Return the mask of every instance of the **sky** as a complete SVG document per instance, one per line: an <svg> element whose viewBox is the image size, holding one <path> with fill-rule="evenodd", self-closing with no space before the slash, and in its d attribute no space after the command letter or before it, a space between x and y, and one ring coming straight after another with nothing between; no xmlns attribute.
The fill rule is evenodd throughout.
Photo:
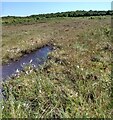
<svg viewBox="0 0 113 120"><path fill-rule="evenodd" d="M62 12L68 11L85 10L111 10L111 3L109 2L2 2L2 11L1 16L27 16L37 14L49 13Z"/></svg>

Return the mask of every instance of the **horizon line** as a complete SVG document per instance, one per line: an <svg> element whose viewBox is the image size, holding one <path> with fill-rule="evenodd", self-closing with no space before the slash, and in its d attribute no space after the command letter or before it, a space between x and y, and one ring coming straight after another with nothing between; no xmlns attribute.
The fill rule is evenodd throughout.
<svg viewBox="0 0 113 120"><path fill-rule="evenodd" d="M107 9L109 10L82 10L68 11L64 11L60 12L62 11L58 12L54 12L40 13L27 15L2 15L4 16L1 15L0 17L29 17L33 15L43 15L50 14L54 13L52 14L61 13L65 12L64 13L66 12L70 12L83 11L88 11L86 12L91 11L113 11L113 10Z"/></svg>

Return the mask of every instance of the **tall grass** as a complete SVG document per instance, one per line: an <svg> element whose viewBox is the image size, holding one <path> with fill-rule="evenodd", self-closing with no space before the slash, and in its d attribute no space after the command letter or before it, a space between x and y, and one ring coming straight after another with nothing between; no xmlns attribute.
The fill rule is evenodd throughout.
<svg viewBox="0 0 113 120"><path fill-rule="evenodd" d="M54 37L52 41L57 47L57 49L50 53L48 57L48 61L38 69L30 71L27 67L26 69L29 74L21 73L21 75L17 78L12 79L3 84L3 93L5 98L2 104L2 117L5 118L111 118L112 113L111 92L111 64L110 60L112 48L110 38L110 30L109 26L105 20L103 25L97 20L91 20L89 24L87 20L81 24L81 22L76 25L74 19L70 19L64 23L60 21L62 23L57 23L57 26L53 25L54 27ZM98 27L91 26L95 24L95 21L98 25ZM76 29L73 27L79 27L78 31L75 33ZM62 24L61 28L57 27Z"/></svg>

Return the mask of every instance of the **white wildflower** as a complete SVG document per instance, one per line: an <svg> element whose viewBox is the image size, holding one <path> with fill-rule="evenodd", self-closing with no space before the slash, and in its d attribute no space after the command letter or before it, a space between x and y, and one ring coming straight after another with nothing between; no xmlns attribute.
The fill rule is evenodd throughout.
<svg viewBox="0 0 113 120"><path fill-rule="evenodd" d="M78 93L76 93L75 95L77 98L78 94Z"/></svg>
<svg viewBox="0 0 113 120"><path fill-rule="evenodd" d="M39 90L39 93L41 93L41 90Z"/></svg>
<svg viewBox="0 0 113 120"><path fill-rule="evenodd" d="M77 64L77 68L80 68L79 64L78 66Z"/></svg>
<svg viewBox="0 0 113 120"><path fill-rule="evenodd" d="M28 71L24 72L28 75L29 74Z"/></svg>
<svg viewBox="0 0 113 120"><path fill-rule="evenodd" d="M28 72L31 73L33 70L32 69Z"/></svg>
<svg viewBox="0 0 113 120"><path fill-rule="evenodd" d="M83 71L83 68L80 69Z"/></svg>
<svg viewBox="0 0 113 120"><path fill-rule="evenodd" d="M4 106L2 106L2 111L4 108Z"/></svg>

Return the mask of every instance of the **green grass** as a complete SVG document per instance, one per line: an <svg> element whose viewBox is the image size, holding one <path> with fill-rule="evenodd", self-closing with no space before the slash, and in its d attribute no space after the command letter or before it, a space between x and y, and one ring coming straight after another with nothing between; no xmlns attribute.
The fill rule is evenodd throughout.
<svg viewBox="0 0 113 120"><path fill-rule="evenodd" d="M3 84L5 99L2 104L2 117L5 118L66 118L111 118L112 112L113 110L111 100L112 100L111 95L111 62L110 62L112 47L111 49L110 28L110 23L109 18L104 19L72 18L66 18L62 20L57 20L50 22L46 23L47 27L46 28L53 31L53 36L49 37L52 39L50 42L57 46L57 49L53 51L49 54L49 58L47 62L38 69L33 71L32 68L27 67L26 70L29 74L22 72L18 78L14 78L4 83ZM43 37L44 30L47 31L42 27L41 37ZM98 26L93 26L96 24ZM20 47L19 45L16 46ZM29 71L32 70L32 72Z"/></svg>

